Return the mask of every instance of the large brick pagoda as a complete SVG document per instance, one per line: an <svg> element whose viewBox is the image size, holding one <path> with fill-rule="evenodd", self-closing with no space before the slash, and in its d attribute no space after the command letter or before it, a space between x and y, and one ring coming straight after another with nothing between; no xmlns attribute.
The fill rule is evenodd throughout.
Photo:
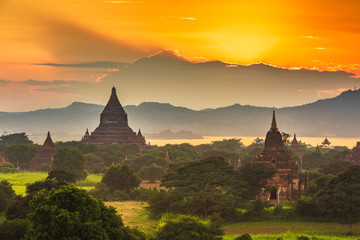
<svg viewBox="0 0 360 240"><path fill-rule="evenodd" d="M301 188L299 181L299 172L297 164L291 157L286 155L284 149L284 144L282 140L282 135L278 130L275 115L275 111L273 111L273 117L271 127L266 136L265 143L265 148L261 155L257 156L256 159L257 162L263 162L276 168L277 172L272 179L268 182L271 187L271 193L264 192L260 193L260 198L263 200L275 200L280 201L289 200L294 197L299 196Z"/></svg>
<svg viewBox="0 0 360 240"><path fill-rule="evenodd" d="M128 122L127 115L125 111L119 101L117 96L115 87L113 86L111 96L100 117L100 123L98 127L90 134L87 130L81 142L97 145L101 147L111 144L123 145L126 144L137 144L140 148L144 148L146 145L145 139L142 135L140 129L137 134L129 127Z"/></svg>

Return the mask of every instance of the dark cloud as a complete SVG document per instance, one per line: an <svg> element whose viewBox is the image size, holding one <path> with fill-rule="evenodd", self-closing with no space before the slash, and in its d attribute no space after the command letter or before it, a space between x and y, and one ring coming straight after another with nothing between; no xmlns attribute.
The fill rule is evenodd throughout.
<svg viewBox="0 0 360 240"><path fill-rule="evenodd" d="M126 64L128 63L116 62L103 61L99 62L93 62L85 63L71 64L67 64L49 63L36 63L32 65L43 65L57 67L61 67L80 68L96 68L115 69L120 69L128 65Z"/></svg>
<svg viewBox="0 0 360 240"><path fill-rule="evenodd" d="M12 82L9 80L1 80L0 78L0 83L2 84L6 84Z"/></svg>
<svg viewBox="0 0 360 240"><path fill-rule="evenodd" d="M143 56L147 54L147 52L138 49L122 41L105 36L82 26L74 24L73 22L67 22L63 20L59 20L48 17L44 17L38 19L42 26L40 34L40 40L41 48L45 48L53 56L59 61L66 62L83 61L85 60L90 61L97 61L105 59L112 61L123 61L127 62Z"/></svg>

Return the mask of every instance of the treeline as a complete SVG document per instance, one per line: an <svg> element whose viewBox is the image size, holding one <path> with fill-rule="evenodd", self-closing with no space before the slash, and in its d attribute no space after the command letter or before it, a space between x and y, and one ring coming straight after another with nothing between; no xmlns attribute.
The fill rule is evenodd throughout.
<svg viewBox="0 0 360 240"><path fill-rule="evenodd" d="M311 186L302 197L291 202L273 206L268 202L256 200L260 191L269 191L268 180L272 178L276 170L268 165L254 162L255 157L262 152L264 145L257 143L245 147L239 139L230 139L197 146L188 144L168 145L162 147L150 146L141 151L136 145L110 145L103 148L79 142L56 142L57 151L54 156L52 168L47 170L49 175L46 180L30 184L27 188L27 196L16 196L9 183L3 180L0 185L0 211L4 212L7 220L0 226L0 239L48 239L59 239L66 238L65 234L72 234L80 239L221 239L222 233L220 229L221 221L261 220L272 218L286 219L299 216L314 217L329 217L340 220L348 225L351 233L351 226L360 219L360 167L343 160L349 149L317 151L301 143L300 148L303 153L302 166L310 169ZM165 223L152 236L147 236L135 229L126 228L119 217L113 216L114 210L104 207L101 200L107 201L136 200L146 201L150 204L148 209L154 218L166 219ZM40 147L29 142L20 142L28 139L24 133L16 135L3 136L0 144L3 154L16 146L25 146ZM102 179L89 194L70 185L79 179L85 179L88 173L103 174ZM23 161L5 154L10 163L0 164L0 171L19 171L15 166L26 170L26 164L14 165ZM57 225L73 229L85 229L89 226L98 226L87 237L75 232L61 232ZM142 179L151 181L160 180L162 189L147 189L139 187ZM299 162L300 158L285 145L285 152ZM10 229L16 229L17 236L10 235ZM303 170L300 177L304 180L307 172ZM200 232L202 238L188 236L198 236L196 232ZM173 235L180 229L183 234ZM285 143L289 135L283 134ZM79 203L79 207L70 203ZM113 231L109 226L115 226ZM87 207L80 204L87 203ZM38 235L43 232L43 236Z"/></svg>

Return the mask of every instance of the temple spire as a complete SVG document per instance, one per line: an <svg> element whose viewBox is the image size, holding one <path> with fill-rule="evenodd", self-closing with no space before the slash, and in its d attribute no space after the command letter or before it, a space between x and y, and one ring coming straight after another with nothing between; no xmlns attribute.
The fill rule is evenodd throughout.
<svg viewBox="0 0 360 240"><path fill-rule="evenodd" d="M87 127L85 134L85 135L89 135L89 132Z"/></svg>
<svg viewBox="0 0 360 240"><path fill-rule="evenodd" d="M275 114L275 110L273 110L273 116L270 130L274 132L278 131L276 120Z"/></svg>
<svg viewBox="0 0 360 240"><path fill-rule="evenodd" d="M139 129L137 136L138 134L138 136L142 136L141 130Z"/></svg>
<svg viewBox="0 0 360 240"><path fill-rule="evenodd" d="M51 138L50 133L48 130L46 141L45 139L45 141L43 145L44 146L54 146L54 144Z"/></svg>

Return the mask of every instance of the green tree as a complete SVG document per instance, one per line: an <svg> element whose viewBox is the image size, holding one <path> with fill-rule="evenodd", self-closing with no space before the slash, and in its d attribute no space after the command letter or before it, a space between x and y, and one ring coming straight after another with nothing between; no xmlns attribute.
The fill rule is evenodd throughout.
<svg viewBox="0 0 360 240"><path fill-rule="evenodd" d="M9 147L5 149L4 153L6 157L9 161L11 163L16 167L20 169L29 169L33 160L39 151L39 150L38 146L34 145L17 144Z"/></svg>
<svg viewBox="0 0 360 240"><path fill-rule="evenodd" d="M0 183L0 212L2 212L6 210L8 206L12 203L16 195L14 190L12 189L12 185L6 180L2 180Z"/></svg>
<svg viewBox="0 0 360 240"><path fill-rule="evenodd" d="M331 179L327 182L326 188L318 192L315 196L316 202L318 206L322 211L328 215L342 218L344 222L348 227L348 233L352 235L352 225L360 220L360 166L355 165L350 167L345 171L339 174L335 177Z"/></svg>
<svg viewBox="0 0 360 240"><path fill-rule="evenodd" d="M40 193L30 202L31 212L29 215L30 225L27 231L26 238L30 240L67 239L107 239L112 240L121 239L136 240L145 239L144 235L137 231L125 227L120 216L118 215L113 207L106 207L102 201L96 199L88 194L86 190L80 189L72 185L56 190L55 188L48 193L50 194Z"/></svg>
<svg viewBox="0 0 360 240"><path fill-rule="evenodd" d="M112 191L119 190L123 190L128 191L131 189L136 188L140 185L141 181L141 180L128 165L123 164L125 165L115 164L117 165L112 165L105 173L103 178L102 178L101 182L105 183L108 188Z"/></svg>
<svg viewBox="0 0 360 240"><path fill-rule="evenodd" d="M240 196L242 200L254 200L256 196L260 193L261 190L266 188L268 184L268 180L272 178L276 172L275 168L264 163L250 163L241 167L240 169L236 170L235 179L233 183L232 188L234 194Z"/></svg>
<svg viewBox="0 0 360 240"><path fill-rule="evenodd" d="M320 172L325 175L327 174L331 174L335 175L346 170L349 166L354 165L354 164L348 161L340 160L333 160L328 162L327 162L320 165L319 173Z"/></svg>
<svg viewBox="0 0 360 240"><path fill-rule="evenodd" d="M177 198L177 203L187 205L188 209L194 213L202 215L206 217L209 214L216 212L223 212L225 208L231 208L231 202L229 205L229 197L221 187L229 187L233 179L234 171L234 167L230 165L221 157L211 157L197 161L187 162L164 175L162 181L162 185L168 188L174 189L170 193L172 197Z"/></svg>
<svg viewBox="0 0 360 240"><path fill-rule="evenodd" d="M76 180L76 176L72 173L68 171L64 170L51 170L48 174L48 178L47 176L46 180L55 180L62 183L74 183Z"/></svg>
<svg viewBox="0 0 360 240"><path fill-rule="evenodd" d="M135 172L139 172L142 167L148 167L152 164L155 164L162 167L166 167L168 164L164 157L160 157L155 155L147 154L142 154L140 155L139 155L133 159L127 162L127 164L134 169Z"/></svg>
<svg viewBox="0 0 360 240"><path fill-rule="evenodd" d="M0 239L3 240L19 240L24 239L25 234L28 227L30 223L28 220L24 219L15 219L13 220L6 220L2 223L0 225Z"/></svg>
<svg viewBox="0 0 360 240"><path fill-rule="evenodd" d="M321 164L325 163L327 161L326 158L319 152L313 151L311 152L305 153L302 158L302 168L305 169L309 168L310 169L319 168Z"/></svg>
<svg viewBox="0 0 360 240"><path fill-rule="evenodd" d="M156 240L188 240L192 239L197 240L220 240L223 233L219 227L212 225L207 222L201 220L197 218L190 216L181 216L177 218L170 220L163 226L159 229L156 235Z"/></svg>
<svg viewBox="0 0 360 240"><path fill-rule="evenodd" d="M89 153L85 155L86 161L86 168L89 172L90 173L97 174L101 173L104 169L105 167L103 159L97 155L93 153Z"/></svg>
<svg viewBox="0 0 360 240"><path fill-rule="evenodd" d="M2 135L0 138L2 142L3 143L8 145L25 144L33 144L33 143L23 131L22 133L18 133L6 135Z"/></svg>
<svg viewBox="0 0 360 240"><path fill-rule="evenodd" d="M284 144L285 145L290 143L290 139L291 135L285 132L283 132L281 133L282 137L282 140Z"/></svg>
<svg viewBox="0 0 360 240"><path fill-rule="evenodd" d="M86 178L87 174L85 170L85 157L79 150L72 148L65 147L63 148L58 149L54 156L52 168L52 170L63 170L68 172L74 175L75 176L75 180L81 180Z"/></svg>
<svg viewBox="0 0 360 240"><path fill-rule="evenodd" d="M164 173L164 172L163 168L157 165L156 163L153 163L149 166L145 166L140 169L139 176L143 179L148 180L151 182L155 182L155 180L159 180Z"/></svg>
<svg viewBox="0 0 360 240"><path fill-rule="evenodd" d="M240 153L243 147L243 145L240 138L235 138L231 139L224 139L221 141L213 141L212 144L215 149L225 151L227 152Z"/></svg>

